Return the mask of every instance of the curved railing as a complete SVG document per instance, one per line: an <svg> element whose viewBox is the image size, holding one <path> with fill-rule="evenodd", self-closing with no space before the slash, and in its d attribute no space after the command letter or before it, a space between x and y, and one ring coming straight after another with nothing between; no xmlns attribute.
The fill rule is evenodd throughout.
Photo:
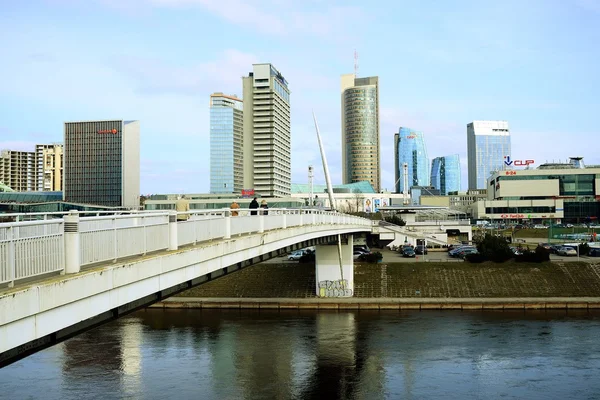
<svg viewBox="0 0 600 400"><path fill-rule="evenodd" d="M163 250L174 250L179 247L213 240L226 239L242 235L303 226L325 226L338 225L361 226L370 231L372 222L365 218L318 209L270 209L265 213L263 209L258 209L255 216L247 209L220 209L216 210L192 210L184 212L164 211L141 212L137 211L95 212L93 217L80 212L58 213L4 214L0 216L10 215L21 222L0 223L0 284L14 285L14 281L57 272L65 273L78 272L82 267ZM22 219L35 219L28 222Z"/></svg>

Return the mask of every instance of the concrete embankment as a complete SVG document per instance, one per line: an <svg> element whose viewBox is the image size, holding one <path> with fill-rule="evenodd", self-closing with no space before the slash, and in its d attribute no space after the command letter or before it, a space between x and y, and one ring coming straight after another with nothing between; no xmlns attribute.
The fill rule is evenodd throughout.
<svg viewBox="0 0 600 400"><path fill-rule="evenodd" d="M438 263L388 263L355 265L355 286L352 298L319 298L315 296L315 276L314 264L282 263L257 264L198 286L156 305L156 307L242 308L300 309L304 308L321 309L541 309L600 308L600 265L574 262L568 263L523 264L509 263L500 264Z"/></svg>
<svg viewBox="0 0 600 400"><path fill-rule="evenodd" d="M600 309L600 297L584 298L496 298L482 299L474 298L452 299L427 298L419 299L367 298L341 298L337 299L327 298L298 299L284 298L203 298L173 297L150 307L157 308L245 309L293 310L313 309L325 310L469 310L537 310Z"/></svg>

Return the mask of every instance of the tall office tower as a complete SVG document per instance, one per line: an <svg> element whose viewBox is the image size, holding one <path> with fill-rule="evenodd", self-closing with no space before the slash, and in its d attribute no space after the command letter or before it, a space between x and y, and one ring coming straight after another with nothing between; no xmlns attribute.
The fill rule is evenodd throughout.
<svg viewBox="0 0 600 400"><path fill-rule="evenodd" d="M431 165L431 186L439 190L441 195L447 195L451 192L458 192L461 188L461 177L460 158L458 154L452 155L434 158Z"/></svg>
<svg viewBox="0 0 600 400"><path fill-rule="evenodd" d="M469 190L482 189L487 189L487 180L491 174L497 171L505 169L504 157L511 155L511 145L509 128L507 121L474 121L467 125L468 165L468 184Z"/></svg>
<svg viewBox="0 0 600 400"><path fill-rule="evenodd" d="M214 194L231 193L241 193L243 186L243 101L235 96L228 96L221 93L215 93L210 96L210 192Z"/></svg>
<svg viewBox="0 0 600 400"><path fill-rule="evenodd" d="M55 143L53 144L37 144L35 153L36 155L37 179L37 191L62 191L63 153L63 145Z"/></svg>
<svg viewBox="0 0 600 400"><path fill-rule="evenodd" d="M8 150L3 150L0 155L0 181L11 188L15 191L33 191L37 190L37 170L36 165L35 152L31 152Z"/></svg>
<svg viewBox="0 0 600 400"><path fill-rule="evenodd" d="M420 186L425 187L430 185L429 164L423 133L402 126L394 136L395 185L397 194L404 192L404 183L402 166L405 162L408 166L408 188L415 186Z"/></svg>
<svg viewBox="0 0 600 400"><path fill-rule="evenodd" d="M140 121L107 120L101 121L69 122L65 123L64 142L64 166L63 199L68 202L134 209L139 208L140 186Z"/></svg>
<svg viewBox="0 0 600 400"><path fill-rule="evenodd" d="M253 70L248 77L243 77L243 119L244 123L243 132L243 184L245 189L254 189L256 194L265 197L282 197L289 196L291 192L291 135L290 112L290 93L287 82L281 73L270 64L253 64Z"/></svg>
<svg viewBox="0 0 600 400"><path fill-rule="evenodd" d="M375 190L379 192L381 188L380 159L379 95L378 77L357 78L354 74L346 74L341 76L342 164L342 179L344 184L362 181L369 181Z"/></svg>

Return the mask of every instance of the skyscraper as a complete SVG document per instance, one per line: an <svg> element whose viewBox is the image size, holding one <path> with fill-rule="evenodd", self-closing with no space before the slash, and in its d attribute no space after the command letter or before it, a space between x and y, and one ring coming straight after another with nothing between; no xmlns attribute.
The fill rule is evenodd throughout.
<svg viewBox="0 0 600 400"><path fill-rule="evenodd" d="M441 195L447 195L451 192L460 191L461 187L461 178L460 158L458 154L452 155L434 158L431 165L431 186L432 186L439 190Z"/></svg>
<svg viewBox="0 0 600 400"><path fill-rule="evenodd" d="M135 209L139 208L140 184L140 121L107 120L109 121L65 122L64 145L64 174L63 199L68 202L109 206Z"/></svg>
<svg viewBox="0 0 600 400"><path fill-rule="evenodd" d="M291 132L290 109L290 93L287 82L283 76L272 64L253 64L253 70L248 77L243 77L243 168L244 172L243 185L245 189L254 189L256 194L266 197L280 197L289 196L291 192Z"/></svg>
<svg viewBox="0 0 600 400"><path fill-rule="evenodd" d="M404 162L408 164L408 189L413 186L430 186L429 163L423 133L406 127L400 127L399 132L395 134L394 139L395 182L396 192L400 193L404 191L403 166Z"/></svg>
<svg viewBox="0 0 600 400"><path fill-rule="evenodd" d="M379 192L381 187L380 164L379 89L378 84L378 77L357 78L354 74L346 74L341 76L342 163L342 179L344 184L362 181L369 181L375 190Z"/></svg>
<svg viewBox="0 0 600 400"><path fill-rule="evenodd" d="M487 189L487 180L491 174L497 171L505 169L504 156L511 156L511 145L509 128L507 121L474 121L467 125L468 165L468 182L469 190L482 189Z"/></svg>
<svg viewBox="0 0 600 400"><path fill-rule="evenodd" d="M215 93L210 96L210 192L214 194L225 193L241 193L243 186L243 101L235 96L228 96L221 93Z"/></svg>

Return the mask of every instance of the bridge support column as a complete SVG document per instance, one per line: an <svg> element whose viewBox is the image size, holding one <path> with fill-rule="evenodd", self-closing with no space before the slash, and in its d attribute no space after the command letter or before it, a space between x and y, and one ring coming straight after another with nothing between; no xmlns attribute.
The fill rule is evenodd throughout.
<svg viewBox="0 0 600 400"><path fill-rule="evenodd" d="M169 215L169 245L168 250L177 250L178 248L178 238L177 217L177 213L172 211Z"/></svg>
<svg viewBox="0 0 600 400"><path fill-rule="evenodd" d="M352 297L354 292L354 277L353 254L353 235L347 235L347 241L342 241L342 267L340 270L340 265L338 251L338 246L337 242L325 245L320 245L316 246L316 295L320 297Z"/></svg>
<svg viewBox="0 0 600 400"><path fill-rule="evenodd" d="M79 216L78 211L73 210L68 215L63 216L64 225L65 267L64 273L70 274L80 272L81 263L80 258L80 243L79 220Z"/></svg>

